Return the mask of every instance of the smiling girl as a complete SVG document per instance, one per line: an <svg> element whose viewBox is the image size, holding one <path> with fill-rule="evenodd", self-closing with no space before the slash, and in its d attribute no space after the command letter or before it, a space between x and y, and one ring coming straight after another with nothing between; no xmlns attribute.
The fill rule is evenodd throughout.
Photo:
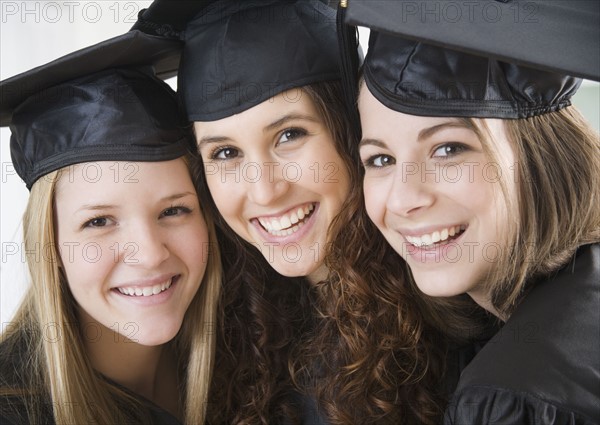
<svg viewBox="0 0 600 425"><path fill-rule="evenodd" d="M194 18L184 30L185 45L177 83L189 119L193 123L208 185L222 238L226 274L220 316L218 359L210 409L215 423L258 424L286 423L436 423L446 386L440 384L443 374L444 340L440 340L406 284L407 271L363 213L361 191L354 190L360 182L358 162L349 149L356 137L348 120L349 112L343 101L334 11L319 1L259 2L223 1ZM349 274L348 263L357 264L359 270Z"/></svg>
<svg viewBox="0 0 600 425"><path fill-rule="evenodd" d="M481 307L496 317L504 325L463 372L457 390L444 418L447 424L589 424L600 421L600 340L599 317L600 289L600 139L569 101L579 86L578 79L436 47L372 31L359 99L363 135L359 151L365 170L364 187L366 207L370 217L396 251L408 262L418 288L427 296L450 297L466 293Z"/></svg>
<svg viewBox="0 0 600 425"><path fill-rule="evenodd" d="M181 121L174 92L146 68L108 69L88 75L78 68L99 54L133 47L152 60L152 52L178 48L172 43L129 33L2 82L0 86L7 93L35 81L38 91L29 97L22 91L18 99L3 98L2 112L10 111L11 152L15 168L32 193L22 222L31 286L10 327L3 333L0 348L0 416L5 424L47 423L68 424L90 423L203 424L214 355L214 324L221 274L214 229L195 188L191 170L195 157L193 138Z"/></svg>

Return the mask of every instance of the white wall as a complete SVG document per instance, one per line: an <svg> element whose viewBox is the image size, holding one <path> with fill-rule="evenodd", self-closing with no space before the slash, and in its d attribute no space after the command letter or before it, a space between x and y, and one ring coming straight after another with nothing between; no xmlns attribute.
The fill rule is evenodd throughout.
<svg viewBox="0 0 600 425"><path fill-rule="evenodd" d="M149 5L150 1L16 1L0 0L0 79L4 79L45 63L76 50L126 32L136 20L138 11ZM0 155L1 173L0 196L0 241L1 247L0 270L0 323L4 327L12 316L27 286L27 274L22 247L21 218L27 200L28 192L20 179L13 171L9 150L10 133L6 127L0 130ZM598 129L600 94L599 84L587 82L575 99ZM368 30L360 29L361 44L365 53L368 45Z"/></svg>

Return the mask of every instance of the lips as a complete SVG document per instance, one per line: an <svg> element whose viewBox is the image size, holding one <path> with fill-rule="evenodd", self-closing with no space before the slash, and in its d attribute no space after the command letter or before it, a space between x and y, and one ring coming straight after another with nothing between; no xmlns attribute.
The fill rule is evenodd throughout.
<svg viewBox="0 0 600 425"><path fill-rule="evenodd" d="M276 236L285 236L290 235L298 231L312 215L315 209L315 203L309 203L290 209L285 213L278 216L264 216L256 218L264 230L270 234Z"/></svg>
<svg viewBox="0 0 600 425"><path fill-rule="evenodd" d="M160 283L144 286L125 286L114 288L124 295L135 297L148 297L159 294L169 289L174 281L179 276L172 276L172 277Z"/></svg>
<svg viewBox="0 0 600 425"><path fill-rule="evenodd" d="M425 248L433 247L437 245L456 238L460 236L466 229L466 225L457 225L439 229L430 233L423 234L416 236L412 236L404 235L408 242L416 247Z"/></svg>

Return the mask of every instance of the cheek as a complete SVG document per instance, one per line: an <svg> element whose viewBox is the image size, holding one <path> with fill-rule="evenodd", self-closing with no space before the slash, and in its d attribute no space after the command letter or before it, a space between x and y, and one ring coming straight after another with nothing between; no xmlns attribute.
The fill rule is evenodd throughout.
<svg viewBox="0 0 600 425"><path fill-rule="evenodd" d="M449 167L445 168L439 178L439 182L435 186L437 194L441 197L451 199L456 205L471 211L476 214L489 211L494 203L496 197L495 190L500 188L497 182L497 178L493 173L487 163L483 163L470 167Z"/></svg>
<svg viewBox="0 0 600 425"><path fill-rule="evenodd" d="M212 247L209 241L208 231L203 221L194 226L183 229L172 238L171 247L177 254L192 272L198 272L203 273L208 259L209 252Z"/></svg>
<svg viewBox="0 0 600 425"><path fill-rule="evenodd" d="M347 198L350 191L349 176L344 166L339 163L329 162L322 169L322 174L317 184L313 181L306 182L312 186L314 192L322 194L327 202L337 211L333 211L337 214L342 205Z"/></svg>
<svg viewBox="0 0 600 425"><path fill-rule="evenodd" d="M73 293L81 293L89 289L102 287L115 264L114 257L118 251L115 246L105 246L95 242L59 242L60 256L62 265L70 288Z"/></svg>
<svg viewBox="0 0 600 425"><path fill-rule="evenodd" d="M210 193L220 214L226 218L230 215L235 213L237 209L242 205L245 196L243 190L244 184L240 181L236 181L233 175L232 178L222 179L219 174L214 174L216 175L207 176L207 185Z"/></svg>
<svg viewBox="0 0 600 425"><path fill-rule="evenodd" d="M314 192L323 194L334 204L340 207L342 203L346 200L350 191L350 176L348 171L344 162L335 149L331 140L327 140L322 142L321 146L327 146L327 149L321 150L313 153L312 161L306 161L302 166L302 180L303 184L312 186Z"/></svg>

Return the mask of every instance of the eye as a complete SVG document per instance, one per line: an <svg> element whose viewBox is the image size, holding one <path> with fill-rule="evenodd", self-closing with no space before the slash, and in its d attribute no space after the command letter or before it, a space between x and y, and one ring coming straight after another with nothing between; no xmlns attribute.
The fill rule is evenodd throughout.
<svg viewBox="0 0 600 425"><path fill-rule="evenodd" d="M388 166L394 165L396 162L394 157L388 155L384 155L374 155L368 158L363 162L363 166L367 168L382 168Z"/></svg>
<svg viewBox="0 0 600 425"><path fill-rule="evenodd" d="M291 128L283 131L277 143L280 144L292 141L299 138L306 136L307 132L303 129L299 128Z"/></svg>
<svg viewBox="0 0 600 425"><path fill-rule="evenodd" d="M449 158L457 155L468 150L468 147L463 144L459 143L447 143L437 147L434 151L432 157L437 158Z"/></svg>
<svg viewBox="0 0 600 425"><path fill-rule="evenodd" d="M106 217L96 217L89 220L83 224L82 228L99 228L104 227L110 224L110 219Z"/></svg>
<svg viewBox="0 0 600 425"><path fill-rule="evenodd" d="M162 212L160 216L163 217L171 217L178 216L191 213L191 209L187 207L183 206L173 206L166 209Z"/></svg>
<svg viewBox="0 0 600 425"><path fill-rule="evenodd" d="M224 160L232 159L237 157L239 155L239 151L235 148L227 146L228 147L220 147L213 150L210 156L211 159Z"/></svg>

